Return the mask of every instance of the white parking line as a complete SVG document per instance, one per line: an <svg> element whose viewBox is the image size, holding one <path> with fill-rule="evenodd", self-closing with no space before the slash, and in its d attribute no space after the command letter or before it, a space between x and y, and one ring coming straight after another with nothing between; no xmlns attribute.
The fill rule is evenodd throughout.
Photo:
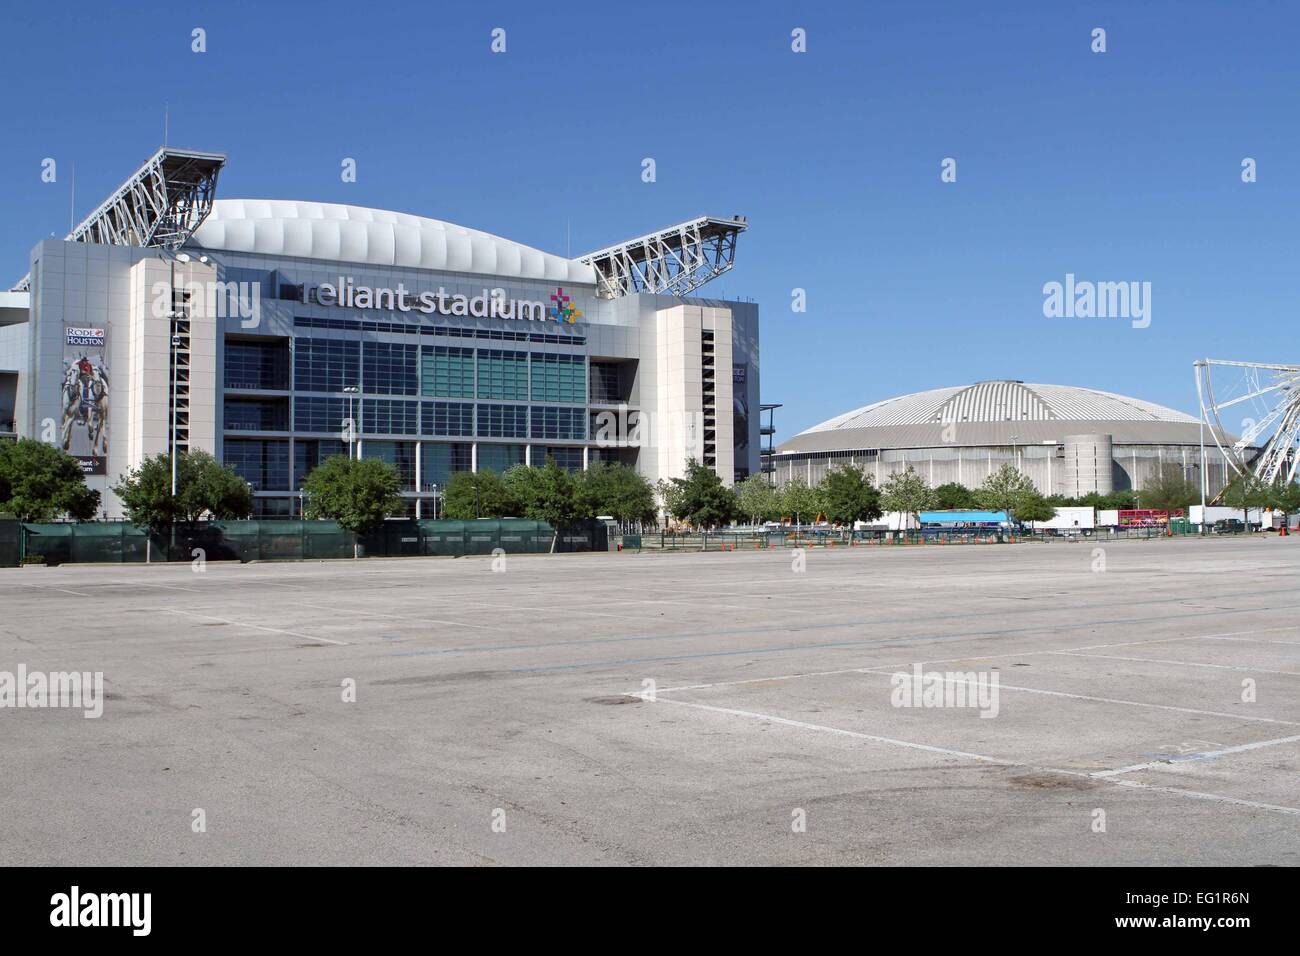
<svg viewBox="0 0 1300 956"><path fill-rule="evenodd" d="M1168 767L1180 763L1206 760L1237 753L1247 752L1271 746L1300 742L1300 734L1287 737L1255 742L1216 750L1174 756L1167 760L1159 760L1108 770L1094 772L1089 776L1102 778L1151 769Z"/></svg>
<svg viewBox="0 0 1300 956"><path fill-rule="evenodd" d="M172 613L184 615L267 632L287 635L339 646L348 646L348 642L339 641L293 631L269 627L208 615L204 615L172 608L162 608Z"/></svg>
<svg viewBox="0 0 1300 956"><path fill-rule="evenodd" d="M788 674L735 680L710 682L656 689L657 694L810 678L865 673L892 673L909 670L917 663L924 665L968 661L979 661L1047 655L1091 657L1104 658L1104 655L1087 655L1075 653L1080 651L1198 640L1236 640L1235 635L1296 629L1296 625L1250 631L1231 632L1221 635L1191 635L1176 637L1080 646L1061 650L1036 650L986 655L965 655L957 657L911 661L897 665L880 665ZM1261 673L1292 674L1285 671L1268 671L1256 668L1248 668ZM1160 662L1153 659L1135 658L1131 660ZM1122 703L1140 704L1140 702L1112 701ZM1227 667L1227 665L1201 665L1206 666ZM1290 644L1297 642L1264 642ZM1276 721L1283 723L1293 723L1288 721Z"/></svg>
<svg viewBox="0 0 1300 956"><path fill-rule="evenodd" d="M22 582L27 586L36 588L42 590L52 590L77 596L92 597L96 596L83 592L59 587L33 584L29 584Z"/></svg>
<svg viewBox="0 0 1300 956"><path fill-rule="evenodd" d="M1181 666L1220 669L1266 674L1293 676L1300 676L1300 672L1268 669L1242 665L1229 665L1194 662L1172 659L1164 659L1129 657L1111 655L1087 654L1064 651L1053 651L1048 653L1059 656L1132 662L1169 664Z"/></svg>
<svg viewBox="0 0 1300 956"><path fill-rule="evenodd" d="M411 617L403 615L382 613L367 610L333 607L303 602L291 602L287 603L297 606L337 613L352 614L370 618L385 618L416 623L430 623L458 627L481 629L492 629L487 625L483 625L442 619Z"/></svg>
<svg viewBox="0 0 1300 956"><path fill-rule="evenodd" d="M989 756L944 748L822 725L754 712L670 699L663 699L655 703L664 703L716 713L757 719L787 726L886 744L948 756L957 757L1004 766L1020 767L1026 765ZM640 695L630 694L626 696L636 697ZM1079 773L1074 775L1085 776Z"/></svg>
<svg viewBox="0 0 1300 956"><path fill-rule="evenodd" d="M1129 780L1114 779L1105 781L1115 785L1222 803L1260 810L1300 816L1300 808L1284 806L1177 788L1151 785Z"/></svg>
<svg viewBox="0 0 1300 956"><path fill-rule="evenodd" d="M783 675L687 685L656 689L656 695L675 692L745 685L749 684L787 681L814 677L837 676L848 674L860 674L873 672L868 668L852 668L790 674Z"/></svg>
<svg viewBox="0 0 1300 956"><path fill-rule="evenodd" d="M1133 700L1109 698L999 683L999 690L1008 690L1101 703L1116 704L1206 716L1212 716L1247 721L1279 724L1293 726L1300 726L1300 722L1281 719L1213 711ZM940 675L939 679L945 683L965 683L965 681ZM874 670L870 672L886 676L893 672L880 670Z"/></svg>
<svg viewBox="0 0 1300 956"><path fill-rule="evenodd" d="M863 740L948 756L969 759L998 766L1026 769L1072 777L1083 777L1103 783L1259 810L1300 816L1300 808L1272 804L1215 794L1154 785L1097 774L1021 763L964 751L960 751L806 722L755 712L655 697L655 704L668 704L725 715L750 718L785 726ZM1235 752L1238 748L1229 748L1223 752ZM628 697L640 697L640 694L630 693ZM1268 745L1271 741L1256 746Z"/></svg>
<svg viewBox="0 0 1300 956"><path fill-rule="evenodd" d="M1215 637L1208 637L1203 639L1235 642L1260 643L1275 645L1296 646L1300 646L1300 642L1294 641L1283 641L1238 637L1219 636Z"/></svg>

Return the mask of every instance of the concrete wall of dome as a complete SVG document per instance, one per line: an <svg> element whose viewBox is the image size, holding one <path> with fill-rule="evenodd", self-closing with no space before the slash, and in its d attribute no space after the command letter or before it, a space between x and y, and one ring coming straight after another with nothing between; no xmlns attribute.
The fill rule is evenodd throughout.
<svg viewBox="0 0 1300 956"><path fill-rule="evenodd" d="M859 467L878 482L910 466L933 486L955 482L974 489L1003 464L1011 463L1033 480L1040 493L1073 497L1094 491L1139 490L1170 464L1177 466L1190 481L1199 482L1202 458L1200 421L1191 415L1139 399L1088 388L1006 380L930 390L879 402L840 415L800 433L779 446L772 460L774 480L781 485L797 476L814 485L828 469L844 463ZM1215 494L1226 482L1231 470L1206 430L1204 459L1209 494ZM1230 444L1236 437L1224 434L1219 439Z"/></svg>

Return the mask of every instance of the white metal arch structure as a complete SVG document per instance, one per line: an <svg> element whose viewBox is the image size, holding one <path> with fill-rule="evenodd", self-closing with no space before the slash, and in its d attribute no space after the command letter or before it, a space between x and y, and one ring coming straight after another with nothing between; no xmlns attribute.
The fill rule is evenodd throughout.
<svg viewBox="0 0 1300 956"><path fill-rule="evenodd" d="M738 235L748 227L745 217L726 219L702 217L679 224L581 256L578 261L591 265L597 272L597 296L610 299L638 292L661 293L684 296L732 268Z"/></svg>
<svg viewBox="0 0 1300 956"><path fill-rule="evenodd" d="M1300 464L1300 365L1291 365L1206 359L1196 363L1198 395L1203 420L1224 457L1237 474L1252 474L1264 483L1271 483L1280 476L1289 481L1295 481ZM1222 437L1230 433L1222 421L1230 408L1232 415L1242 414L1240 437L1227 448ZM1246 450L1263 445L1253 462L1247 459Z"/></svg>
<svg viewBox="0 0 1300 956"><path fill-rule="evenodd" d="M215 197L218 174L226 159L222 154L179 149L163 146L146 161L99 206L65 237L65 241L177 249L185 243L210 212ZM30 275L25 275L14 287L14 291L29 290Z"/></svg>

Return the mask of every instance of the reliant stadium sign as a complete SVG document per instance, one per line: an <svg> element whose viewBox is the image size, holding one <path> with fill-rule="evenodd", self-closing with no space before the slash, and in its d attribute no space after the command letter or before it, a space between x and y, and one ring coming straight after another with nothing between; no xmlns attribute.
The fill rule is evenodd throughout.
<svg viewBox="0 0 1300 956"><path fill-rule="evenodd" d="M323 283L317 286L303 288L302 302L360 310L378 310L507 319L544 322L551 319L572 324L582 313L571 305L569 296L560 289L551 297L556 307L548 309L542 301L507 299L503 289L483 289L480 295L448 294L444 287L418 293L399 283L396 288L374 287L354 284L350 278L340 276L337 284Z"/></svg>

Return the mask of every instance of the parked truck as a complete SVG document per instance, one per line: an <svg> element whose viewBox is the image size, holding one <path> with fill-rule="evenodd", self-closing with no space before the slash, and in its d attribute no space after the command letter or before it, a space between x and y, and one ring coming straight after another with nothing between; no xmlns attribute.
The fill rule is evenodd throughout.
<svg viewBox="0 0 1300 956"><path fill-rule="evenodd" d="M1272 529L1281 522L1281 515L1273 512L1257 508L1244 509L1221 506L1208 506L1192 505L1189 509L1191 525L1204 525L1207 531L1221 533L1245 530L1245 525L1249 524L1252 530Z"/></svg>

